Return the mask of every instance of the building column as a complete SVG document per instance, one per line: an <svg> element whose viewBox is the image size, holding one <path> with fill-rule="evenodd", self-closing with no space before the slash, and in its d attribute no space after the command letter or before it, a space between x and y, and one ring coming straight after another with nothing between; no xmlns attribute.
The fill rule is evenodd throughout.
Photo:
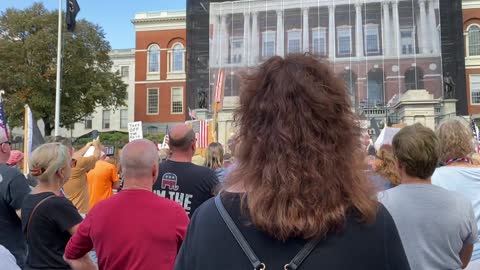
<svg viewBox="0 0 480 270"><path fill-rule="evenodd" d="M331 61L335 59L336 54L335 50L336 46L335 21L335 7L332 3L332 5L329 5L329 31L329 38L328 42L329 46L329 58Z"/></svg>
<svg viewBox="0 0 480 270"><path fill-rule="evenodd" d="M355 4L356 16L356 33L355 37L356 45L356 57L363 57L364 55L364 40L363 29L362 8L362 3L357 3Z"/></svg>
<svg viewBox="0 0 480 270"><path fill-rule="evenodd" d="M399 15L398 4L398 0L396 0L392 2L393 21L394 31L394 46L392 46L393 50L393 54L397 56L401 55L400 35L400 26Z"/></svg>
<svg viewBox="0 0 480 270"><path fill-rule="evenodd" d="M220 31L221 31L221 43L220 55L221 55L220 59L220 63L223 64L228 64L229 60L229 43L228 28L226 20L226 14L223 14L221 18L221 27Z"/></svg>
<svg viewBox="0 0 480 270"><path fill-rule="evenodd" d="M422 54L426 54L430 53L429 45L428 44L430 41L430 32L427 28L427 17L426 8L425 4L426 0L419 0L420 18L420 28L418 32L417 33L418 40L420 41L420 47L421 45L420 51Z"/></svg>
<svg viewBox="0 0 480 270"><path fill-rule="evenodd" d="M246 65L250 64L249 63L249 49L251 48L250 43L250 14L249 12L245 12L244 15L244 34L243 49L244 53L242 58L242 62Z"/></svg>
<svg viewBox="0 0 480 270"><path fill-rule="evenodd" d="M390 23L391 25L390 12L390 6L389 2L384 2L383 5L383 15L384 13L383 22L383 28L384 30L382 34L384 43L382 45L383 51L383 55L388 56L392 55L392 49L391 40L392 42L391 28Z"/></svg>
<svg viewBox="0 0 480 270"><path fill-rule="evenodd" d="M251 59L251 64L254 65L258 62L259 56L259 39L258 18L258 12L254 11L252 15L252 21L251 42L251 55L250 53Z"/></svg>
<svg viewBox="0 0 480 270"><path fill-rule="evenodd" d="M211 63L215 66L218 65L220 57L220 51L219 47L221 42L220 41L220 32L221 34L220 28L221 26L220 21L220 17L216 15L214 15L214 23L213 27L214 27L212 44L211 48L212 50L210 53L212 59Z"/></svg>
<svg viewBox="0 0 480 270"><path fill-rule="evenodd" d="M283 10L277 10L277 26L276 45L276 55L284 57L284 45L285 41L284 36L284 27Z"/></svg>
<svg viewBox="0 0 480 270"><path fill-rule="evenodd" d="M309 8L307 7L308 8L303 8L303 51L308 53L310 45L309 39L310 35L309 18Z"/></svg>
<svg viewBox="0 0 480 270"><path fill-rule="evenodd" d="M440 39L439 34L437 27L435 8L434 6L435 4L433 0L428 1L428 15L429 21L428 26L429 30L432 34L431 33L432 51L435 55L436 54L440 53L441 49Z"/></svg>

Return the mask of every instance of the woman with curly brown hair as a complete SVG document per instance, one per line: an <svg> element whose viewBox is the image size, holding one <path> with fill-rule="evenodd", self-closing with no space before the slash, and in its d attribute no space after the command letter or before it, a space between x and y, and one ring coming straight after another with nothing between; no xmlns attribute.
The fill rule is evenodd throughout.
<svg viewBox="0 0 480 270"><path fill-rule="evenodd" d="M236 121L239 126L238 139L241 145L236 154L237 167L227 177L226 184L219 196L203 204L194 215L185 241L178 257L175 270L228 269L297 269L301 264L301 269L355 269L359 270L392 269L410 269L394 223L388 212L374 200L373 190L363 172L363 150L360 139L361 130L351 109L348 94L342 81L337 78L327 65L308 55L290 55L285 58L273 57L260 66L255 72L246 78L240 93L240 105L236 114Z"/></svg>
<svg viewBox="0 0 480 270"><path fill-rule="evenodd" d="M392 146L384 143L376 154L373 173L369 175L370 181L371 179L378 191L382 191L400 185L400 177L397 170Z"/></svg>
<svg viewBox="0 0 480 270"><path fill-rule="evenodd" d="M459 193L470 200L474 208L475 219L477 220L477 229L480 228L480 166L475 164L472 159L474 148L471 131L468 122L462 118L454 118L443 122L436 128L436 133L440 140L440 161L444 166L437 168L432 178L432 183L439 186ZM467 269L480 269L480 244L478 241L473 247L473 254Z"/></svg>

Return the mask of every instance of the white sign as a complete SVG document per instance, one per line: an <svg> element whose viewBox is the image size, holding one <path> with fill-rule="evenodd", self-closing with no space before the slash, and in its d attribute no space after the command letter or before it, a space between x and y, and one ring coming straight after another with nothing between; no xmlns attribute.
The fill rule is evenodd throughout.
<svg viewBox="0 0 480 270"><path fill-rule="evenodd" d="M142 122L140 121L138 122L136 122L128 123L129 138L129 142L143 138L143 133Z"/></svg>
<svg viewBox="0 0 480 270"><path fill-rule="evenodd" d="M374 145L376 150L378 151L382 145L387 144L391 145L392 143L393 138L400 130L400 128L396 128L386 127L381 132Z"/></svg>

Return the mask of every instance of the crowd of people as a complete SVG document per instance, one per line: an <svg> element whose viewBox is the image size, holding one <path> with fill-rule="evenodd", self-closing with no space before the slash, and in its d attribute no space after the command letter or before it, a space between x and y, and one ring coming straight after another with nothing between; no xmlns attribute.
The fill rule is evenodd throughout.
<svg viewBox="0 0 480 270"><path fill-rule="evenodd" d="M160 269L191 270L220 269L352 269L379 270L480 269L480 249L478 230L480 219L480 166L476 161L471 132L464 118L454 118L441 123L435 131L418 124L402 128L389 143L375 149L364 146L365 135L351 106L349 96L343 81L335 76L329 65L310 55L289 55L284 58L273 57L245 76L236 117L238 129L225 150L220 143L211 143L200 162L194 158L197 153L195 132L186 123L169 128L169 149L158 151L151 141L144 139L132 141L123 147L118 160L102 152L101 141L95 140L81 149L74 149L68 139L57 137L35 149L29 157L29 176L20 172L23 156L11 150L8 138L0 138L0 269L72 269L77 270Z"/></svg>

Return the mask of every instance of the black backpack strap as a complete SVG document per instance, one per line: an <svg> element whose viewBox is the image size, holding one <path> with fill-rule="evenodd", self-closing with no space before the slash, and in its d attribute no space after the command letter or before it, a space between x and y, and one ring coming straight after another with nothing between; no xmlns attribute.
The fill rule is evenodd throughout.
<svg viewBox="0 0 480 270"><path fill-rule="evenodd" d="M296 270L311 253L316 247L321 240L320 238L316 238L309 241L292 260L289 264L285 265L285 270Z"/></svg>
<svg viewBox="0 0 480 270"><path fill-rule="evenodd" d="M216 207L225 223L234 236L237 242L241 247L244 252L249 259L255 270L265 270L266 268L265 264L260 262L258 258L255 254L250 246L233 221L223 205L219 194L215 198L215 203ZM309 241L290 262L290 263L284 266L284 270L296 270L311 253L314 250L321 240L320 238L316 238Z"/></svg>
<svg viewBox="0 0 480 270"><path fill-rule="evenodd" d="M226 210L221 200L220 195L215 196L215 204L217 209L225 223L246 255L250 261L255 270L262 270L266 269L265 264L261 263L249 244L239 230Z"/></svg>

